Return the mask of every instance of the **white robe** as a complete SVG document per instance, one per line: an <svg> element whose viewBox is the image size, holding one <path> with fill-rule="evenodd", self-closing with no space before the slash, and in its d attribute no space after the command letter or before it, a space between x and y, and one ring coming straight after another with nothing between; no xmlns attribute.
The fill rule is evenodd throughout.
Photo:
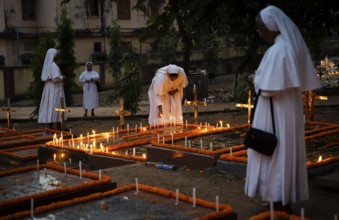
<svg viewBox="0 0 339 220"><path fill-rule="evenodd" d="M61 75L59 67L53 62L52 65L51 70L52 74L52 78L49 78L45 83L43 92L40 104L39 112L38 123L49 123L60 122L61 120L61 113L57 111L54 110L54 108L59 108L61 107L60 102L60 98L63 97L64 107L65 108L66 108L65 99L65 97L63 85L63 76ZM67 115L65 112L64 116L64 120L67 120Z"/></svg>
<svg viewBox="0 0 339 220"><path fill-rule="evenodd" d="M82 84L83 82L83 108L86 109L94 109L98 107L99 105L99 99L97 89L95 82L85 82L92 79L96 81L100 80L99 79L99 75L96 71L92 70L93 71L85 71L80 75L79 80Z"/></svg>
<svg viewBox="0 0 339 220"><path fill-rule="evenodd" d="M303 71L295 67L294 63L298 61L290 48L284 39L279 35L275 40L274 45L269 48L265 54L260 64L256 73L254 82L256 91L262 88L262 93L258 101L252 125L257 128L273 133L272 122L271 118L269 96L273 96L273 103L275 126L278 143L275 151L272 156L266 156L250 149L248 151L248 159L246 180L245 187L245 194L252 197L259 193L264 201L280 201L284 204L291 202L295 203L298 200L303 200L308 199L308 183L306 163L306 153L304 135L304 126L303 105L302 92L300 88L309 87L313 85L317 85L317 81L310 84L302 85L303 81L299 81L298 77L293 77L296 71Z"/></svg>
<svg viewBox="0 0 339 220"><path fill-rule="evenodd" d="M179 66L180 71L177 79L173 81L170 80L168 74L167 69L168 65L159 69L156 73L153 79L150 87L148 93L150 105L149 120L150 125L174 122L179 123L183 123L182 102L183 94L183 90L187 85L188 83L186 75L183 69ZM162 104L163 117L161 118L158 117L158 106ZM168 94L168 92L177 89L179 90L172 96Z"/></svg>

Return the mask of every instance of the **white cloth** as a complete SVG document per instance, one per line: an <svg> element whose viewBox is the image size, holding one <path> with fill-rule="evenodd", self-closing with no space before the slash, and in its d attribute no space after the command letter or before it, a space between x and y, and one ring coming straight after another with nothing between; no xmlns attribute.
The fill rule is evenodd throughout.
<svg viewBox="0 0 339 220"><path fill-rule="evenodd" d="M43 92L40 104L39 112L38 123L46 123L61 122L61 113L53 109L56 108L61 108L60 102L60 98L63 96L64 108L66 108L64 91L63 84L63 77L57 64L53 61L56 55L57 55L57 51L53 48L52 48L47 51L45 58L44 65L41 78L45 83ZM67 120L67 115L65 112L64 116L64 120Z"/></svg>
<svg viewBox="0 0 339 220"><path fill-rule="evenodd" d="M245 194L253 198L258 192L263 200L276 202L280 201L285 205L290 202L294 203L298 200L304 200L309 198L306 162L306 153L304 135L304 123L302 91L319 87L320 84L313 67L306 57L309 56L306 46L299 51L294 49L290 39L286 39L285 31L295 31L295 26L290 19L286 20L287 15L282 15L283 12L275 7L269 6L264 13L272 13L269 15L265 14L262 19L265 24L267 17L274 19L283 19L285 25L290 25L290 28L286 27L282 28L279 20L274 20L281 34L277 36L274 43L266 52L256 72L254 82L256 91L261 89L262 93L257 104L256 111L253 120L252 126L269 132L273 132L270 108L269 96L273 96L273 103L275 126L278 143L275 151L272 156L266 156L250 149L248 151L248 159L245 189ZM299 42L304 41L299 33Z"/></svg>
<svg viewBox="0 0 339 220"><path fill-rule="evenodd" d="M79 80L83 85L83 108L86 109L94 109L98 107L99 105L99 100L96 83L94 82L99 80L99 74L93 69L90 71L87 70L87 64L89 63L93 65L91 62L87 62L85 66L85 71L80 75ZM85 82L91 80L95 80L91 82Z"/></svg>
<svg viewBox="0 0 339 220"><path fill-rule="evenodd" d="M187 78L183 68L172 64L167 66L160 68L156 73L153 79L150 87L148 93L150 105L149 120L149 125L160 124L165 122L171 122L182 123L183 121L182 106L183 90L188 84ZM170 73L178 73L178 78L173 81L170 80L168 74ZM162 107L163 115L162 119L158 117L158 107L160 104ZM179 90L173 95L169 95L168 92L177 89Z"/></svg>

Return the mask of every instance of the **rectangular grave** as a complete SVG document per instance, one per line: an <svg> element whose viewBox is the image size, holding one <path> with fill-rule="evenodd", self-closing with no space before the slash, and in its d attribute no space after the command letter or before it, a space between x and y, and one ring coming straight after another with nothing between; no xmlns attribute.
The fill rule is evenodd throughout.
<svg viewBox="0 0 339 220"><path fill-rule="evenodd" d="M26 163L33 160L37 160L38 152L38 148L43 144L39 144L37 145L30 145L26 146L18 147L2 150L0 150L0 160L5 162L10 163L13 161L19 164Z"/></svg>
<svg viewBox="0 0 339 220"><path fill-rule="evenodd" d="M54 135L59 134L60 134L60 131L55 130L51 129L35 129L37 130L32 130L20 132L16 131L17 132L11 132L7 134L0 136L0 149L6 149L17 146L21 146L37 144L46 142L52 140ZM70 138L72 135L68 132L62 132L64 138Z"/></svg>
<svg viewBox="0 0 339 220"><path fill-rule="evenodd" d="M14 212L30 210L31 197L37 206L50 204L50 203L90 194L104 191L116 188L116 183L112 183L110 177L105 175L100 175L95 173L85 172L61 166L51 164L37 165L13 169L0 172L0 191L1 195L0 200L0 217Z"/></svg>
<svg viewBox="0 0 339 220"><path fill-rule="evenodd" d="M237 220L237 214L233 212L232 206L225 204L221 204L204 200L197 198L193 198L183 194L170 191L162 188L152 187L141 184L129 184L131 185L122 186L112 190L65 201L59 202L43 207L36 206L33 211L19 212L15 213L10 217L23 218L32 215L37 218L53 217L56 219L67 219L68 215L76 219L166 219L214 219Z"/></svg>

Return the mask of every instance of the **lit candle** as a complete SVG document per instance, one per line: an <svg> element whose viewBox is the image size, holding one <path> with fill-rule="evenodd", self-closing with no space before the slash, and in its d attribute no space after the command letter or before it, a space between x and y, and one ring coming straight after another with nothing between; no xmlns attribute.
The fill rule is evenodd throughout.
<svg viewBox="0 0 339 220"><path fill-rule="evenodd" d="M108 144L109 140L109 133L106 133L106 141Z"/></svg>
<svg viewBox="0 0 339 220"><path fill-rule="evenodd" d="M69 158L69 164L72 164L72 158Z"/></svg>
<svg viewBox="0 0 339 220"><path fill-rule="evenodd" d="M140 131L143 126L142 122L140 122Z"/></svg>
<svg viewBox="0 0 339 220"><path fill-rule="evenodd" d="M80 134L80 147L82 147L83 143L83 136L84 135Z"/></svg>
<svg viewBox="0 0 339 220"><path fill-rule="evenodd" d="M135 148L133 148L133 156L135 156L136 150L135 152Z"/></svg>
<svg viewBox="0 0 339 220"><path fill-rule="evenodd" d="M101 180L101 169L99 169L99 180Z"/></svg>
<svg viewBox="0 0 339 220"><path fill-rule="evenodd" d="M56 161L56 156L55 152L53 156L54 162Z"/></svg>
<svg viewBox="0 0 339 220"><path fill-rule="evenodd" d="M138 178L135 178L136 192L136 194L139 193L138 182Z"/></svg>
<svg viewBox="0 0 339 220"><path fill-rule="evenodd" d="M220 126L222 129L223 125L223 122L221 120L220 122Z"/></svg>
<svg viewBox="0 0 339 220"><path fill-rule="evenodd" d="M87 132L87 143L89 143L89 132Z"/></svg>
<svg viewBox="0 0 339 220"><path fill-rule="evenodd" d="M187 129L188 124L187 120L185 121L186 129Z"/></svg>
<svg viewBox="0 0 339 220"><path fill-rule="evenodd" d="M129 133L129 124L127 124L127 133Z"/></svg>
<svg viewBox="0 0 339 220"><path fill-rule="evenodd" d="M137 125L138 127L137 123L135 126L135 132L137 133L138 130Z"/></svg>
<svg viewBox="0 0 339 220"><path fill-rule="evenodd" d="M179 203L179 189L176 189L176 201L175 205L178 205Z"/></svg>
<svg viewBox="0 0 339 220"><path fill-rule="evenodd" d="M216 196L216 212L220 211L219 210L219 196Z"/></svg>
<svg viewBox="0 0 339 220"><path fill-rule="evenodd" d="M83 162L79 161L79 169L80 181L82 178L82 163Z"/></svg>
<svg viewBox="0 0 339 220"><path fill-rule="evenodd" d="M194 186L192 194L193 196L193 207L196 207L196 189Z"/></svg>
<svg viewBox="0 0 339 220"><path fill-rule="evenodd" d="M188 144L190 148L191 146L191 141L188 141Z"/></svg>

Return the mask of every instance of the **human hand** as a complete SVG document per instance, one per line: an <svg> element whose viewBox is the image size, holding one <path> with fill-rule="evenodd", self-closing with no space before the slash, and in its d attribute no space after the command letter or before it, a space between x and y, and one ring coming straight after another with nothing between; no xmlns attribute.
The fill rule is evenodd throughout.
<svg viewBox="0 0 339 220"><path fill-rule="evenodd" d="M178 89L174 89L176 90L172 90L167 93L170 95L174 95L177 91L178 93Z"/></svg>

